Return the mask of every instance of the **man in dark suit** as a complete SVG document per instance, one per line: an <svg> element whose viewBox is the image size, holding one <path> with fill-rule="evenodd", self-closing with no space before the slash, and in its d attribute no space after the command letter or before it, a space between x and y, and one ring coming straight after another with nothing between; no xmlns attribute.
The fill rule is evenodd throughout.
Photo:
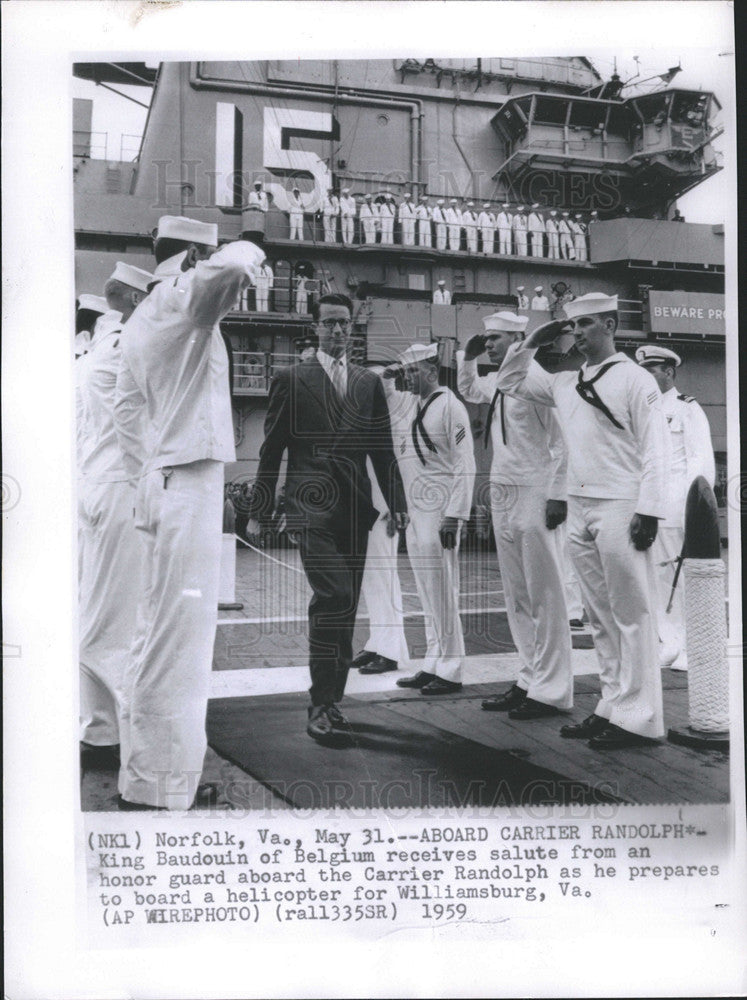
<svg viewBox="0 0 747 1000"><path fill-rule="evenodd" d="M349 727L336 704L342 699L352 656L352 639L369 531L378 516L372 501L365 457L370 456L379 485L400 530L406 526L406 499L393 449L388 408L382 385L377 375L346 360L351 330L352 302L344 295L331 294L322 296L313 309L319 343L316 357L279 371L271 384L265 427L247 532L258 539L261 521L272 513L281 458L287 450L286 495L287 531L297 536L301 558L313 595L309 608L311 695L307 733L320 743L335 744L349 741Z"/></svg>

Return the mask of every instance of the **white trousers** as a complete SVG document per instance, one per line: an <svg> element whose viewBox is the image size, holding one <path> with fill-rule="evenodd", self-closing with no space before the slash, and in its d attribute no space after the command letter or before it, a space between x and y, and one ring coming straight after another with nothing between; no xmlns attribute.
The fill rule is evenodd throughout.
<svg viewBox="0 0 747 1000"><path fill-rule="evenodd" d="M205 460L175 467L165 485L162 470L152 471L139 482L136 523L144 542L144 570L137 630L125 689L127 709L123 715L120 784L121 795L129 801L177 809L190 808L202 771L206 746L205 721L216 627L222 535L223 485L223 462Z"/></svg>
<svg viewBox="0 0 747 1000"><path fill-rule="evenodd" d="M419 220L418 225L418 241L420 246L431 247L432 243L431 230L431 224L429 220Z"/></svg>
<svg viewBox="0 0 747 1000"><path fill-rule="evenodd" d="M461 225L448 225L449 249L454 250L459 250L461 242Z"/></svg>
<svg viewBox="0 0 747 1000"><path fill-rule="evenodd" d="M571 497L569 501L569 547L593 633L600 671L601 698L594 712L623 729L650 738L664 736L661 677L657 649L655 581L651 553L635 551L629 537L629 526L638 501Z"/></svg>
<svg viewBox="0 0 747 1000"><path fill-rule="evenodd" d="M494 251L494 230L488 227L486 227L481 229L482 241L482 247L484 253L492 254Z"/></svg>
<svg viewBox="0 0 747 1000"><path fill-rule="evenodd" d="M295 307L297 313L308 313L308 293L306 289L296 291Z"/></svg>
<svg viewBox="0 0 747 1000"><path fill-rule="evenodd" d="M415 219L403 219L401 222L402 244L411 246L415 244Z"/></svg>
<svg viewBox="0 0 747 1000"><path fill-rule="evenodd" d="M345 244L350 244L353 242L354 234L354 221L352 216L342 216L341 223L342 235L342 239Z"/></svg>
<svg viewBox="0 0 747 1000"><path fill-rule="evenodd" d="M255 295L256 301L256 311L268 311L269 291L269 287L261 287L257 286Z"/></svg>
<svg viewBox="0 0 747 1000"><path fill-rule="evenodd" d="M391 537L387 534L385 518L380 518L374 525L369 534L365 565L361 586L361 594L369 616L369 637L364 649L397 662L400 666L407 665L409 656L403 625L403 602L397 567L398 533Z"/></svg>
<svg viewBox="0 0 747 1000"><path fill-rule="evenodd" d="M290 214L290 239L294 239L303 240L303 215Z"/></svg>
<svg viewBox="0 0 747 1000"><path fill-rule="evenodd" d="M569 620L574 619L583 620L584 608L580 589L568 547L568 524L567 520L555 529L560 543L561 555L561 565L565 586L565 596L568 615Z"/></svg>
<svg viewBox="0 0 747 1000"><path fill-rule="evenodd" d="M467 249L469 253L476 253L478 244L477 235L478 237L476 225L465 226L465 234Z"/></svg>
<svg viewBox="0 0 747 1000"><path fill-rule="evenodd" d="M393 244L394 240L393 234L394 220L392 216L383 216L380 221L381 229L381 243L388 244Z"/></svg>
<svg viewBox="0 0 747 1000"><path fill-rule="evenodd" d="M527 256L527 232L524 230L516 230L514 234L516 249L516 254L522 256Z"/></svg>
<svg viewBox="0 0 747 1000"><path fill-rule="evenodd" d="M561 554L562 537L545 526L545 509L547 494L545 487L491 484L491 508L500 572L504 590L510 630L518 651L521 665L517 682L532 699L562 710L571 709L573 702L573 678L571 662L571 642L565 598Z"/></svg>
<svg viewBox="0 0 747 1000"><path fill-rule="evenodd" d="M324 238L325 242L336 242L336 216L328 216L323 216Z"/></svg>
<svg viewBox="0 0 747 1000"><path fill-rule="evenodd" d="M580 261L587 261L587 249L586 236L583 234L576 234L574 237L574 247L576 254L576 259Z"/></svg>
<svg viewBox="0 0 747 1000"><path fill-rule="evenodd" d="M445 223L436 223L436 245L437 249L445 250L447 243L447 227Z"/></svg>
<svg viewBox="0 0 747 1000"><path fill-rule="evenodd" d="M512 236L512 230L503 228L499 230L499 252L502 254L511 254Z"/></svg>
<svg viewBox="0 0 747 1000"><path fill-rule="evenodd" d="M684 608L685 576L681 571L674 594L671 611L667 613L666 609L668 604L676 567L673 561L680 555L684 539L684 530L678 526L664 527L660 523L655 541L651 549L657 584L657 625L660 644L660 661L665 667L674 663L679 669L687 669L685 620Z"/></svg>
<svg viewBox="0 0 747 1000"><path fill-rule="evenodd" d="M372 244L376 242L376 220L372 218L363 218L361 222L363 230L365 242L367 244Z"/></svg>
<svg viewBox="0 0 747 1000"><path fill-rule="evenodd" d="M570 234L560 234L560 246L562 253L563 259L575 259L575 250Z"/></svg>
<svg viewBox="0 0 747 1000"><path fill-rule="evenodd" d="M458 544L451 550L443 549L438 532L442 517L440 512L427 512L411 511L411 519L406 532L408 555L413 569L418 593L424 611L424 623L427 647L423 670L449 681L461 682L465 648L459 610L459 577Z"/></svg>
<svg viewBox="0 0 747 1000"><path fill-rule="evenodd" d="M537 257L543 257L543 234L540 232L531 232L531 255Z"/></svg>
<svg viewBox="0 0 747 1000"><path fill-rule="evenodd" d="M83 556L83 570L79 585L80 739L97 747L119 744L125 674L134 632L141 570L141 543L134 522L135 491L126 481L104 484L81 483L79 487L79 542Z"/></svg>
<svg viewBox="0 0 747 1000"><path fill-rule="evenodd" d="M547 233L548 245L548 258L553 259L560 259L559 242L559 235L556 233Z"/></svg>

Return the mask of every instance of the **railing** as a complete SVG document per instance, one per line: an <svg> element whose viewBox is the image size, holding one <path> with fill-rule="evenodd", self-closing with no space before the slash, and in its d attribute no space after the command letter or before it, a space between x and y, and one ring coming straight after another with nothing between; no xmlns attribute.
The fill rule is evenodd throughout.
<svg viewBox="0 0 747 1000"><path fill-rule="evenodd" d="M73 156L100 159L107 159L107 152L108 136L106 132L98 132L78 130L73 130Z"/></svg>
<svg viewBox="0 0 747 1000"><path fill-rule="evenodd" d="M320 279L307 278L303 288L299 287L297 277L287 277L282 275L272 278L272 288L267 290L266 298L255 287L250 287L243 291L237 305L237 312L262 312L293 313L306 318L310 313L314 299L324 290Z"/></svg>
<svg viewBox="0 0 747 1000"><path fill-rule="evenodd" d="M269 391L270 384L275 373L279 369L295 363L298 359L297 355L268 352L255 352L233 351L233 395L250 396L265 396Z"/></svg>
<svg viewBox="0 0 747 1000"><path fill-rule="evenodd" d="M619 323L618 330L621 332L645 332L643 304L640 300L634 300L618 299L618 313Z"/></svg>

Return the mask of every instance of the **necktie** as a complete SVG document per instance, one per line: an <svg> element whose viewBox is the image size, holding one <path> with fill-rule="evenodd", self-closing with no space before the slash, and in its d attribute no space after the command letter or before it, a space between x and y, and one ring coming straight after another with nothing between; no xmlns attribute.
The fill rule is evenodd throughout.
<svg viewBox="0 0 747 1000"><path fill-rule="evenodd" d="M583 380L583 370L579 370L576 390L583 400L601 411L611 421L613 425L620 429L624 429L601 399L594 385L608 370L616 364L621 363L618 361L611 361L602 367L596 375L588 380Z"/></svg>
<svg viewBox="0 0 747 1000"><path fill-rule="evenodd" d="M344 366L341 360L334 360L332 367L332 381L336 392L340 400L344 399L346 392L346 382Z"/></svg>
<svg viewBox="0 0 747 1000"><path fill-rule="evenodd" d="M507 445L507 436L505 420L505 409L504 404L505 398L500 389L496 389L488 410L484 432L484 447L487 447L490 436L492 421L496 405L500 398L500 407L501 433L503 444Z"/></svg>

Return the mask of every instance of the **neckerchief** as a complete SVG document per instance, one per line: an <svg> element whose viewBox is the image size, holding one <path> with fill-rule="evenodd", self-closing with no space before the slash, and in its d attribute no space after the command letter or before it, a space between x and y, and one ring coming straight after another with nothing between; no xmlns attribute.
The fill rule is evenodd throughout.
<svg viewBox="0 0 747 1000"><path fill-rule="evenodd" d="M617 360L603 365L597 374L588 380L583 380L583 371L579 369L576 390L583 400L598 409L619 429L623 429L623 425L619 423L599 396L594 385L611 367L621 362Z"/></svg>
<svg viewBox="0 0 747 1000"><path fill-rule="evenodd" d="M429 407L433 401L444 393L441 391L437 391L430 396L423 407L419 409L415 418L412 423L411 432L413 443L418 457L424 466L426 463L418 441L418 432L419 432L428 450L434 453L437 452L437 448L428 435L423 425L423 418Z"/></svg>

